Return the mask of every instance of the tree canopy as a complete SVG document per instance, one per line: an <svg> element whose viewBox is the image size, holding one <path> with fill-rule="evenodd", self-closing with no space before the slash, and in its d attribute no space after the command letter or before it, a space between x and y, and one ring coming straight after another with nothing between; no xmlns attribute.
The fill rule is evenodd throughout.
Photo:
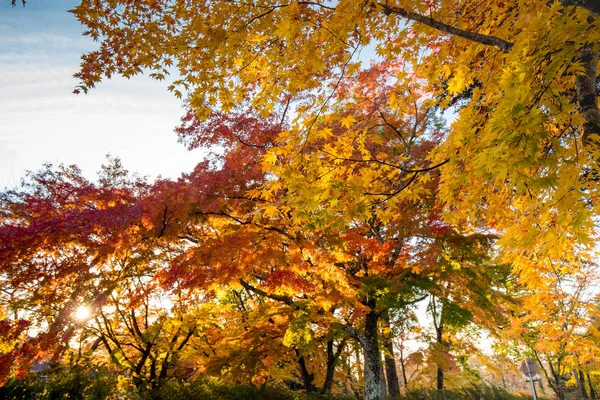
<svg viewBox="0 0 600 400"><path fill-rule="evenodd" d="M129 77L147 69L156 79L165 79L173 71L178 77L169 88L178 96L185 96L201 120L216 111L226 113L240 107L252 107L264 117L285 106L293 116L292 124L281 139L283 148L323 134L315 129L326 115L340 120L348 134L358 135L365 117L361 111L347 112L334 100L344 84L357 78L360 53L375 50L377 57L392 64L386 64L387 108L403 116L413 113L413 104L399 96L416 84L412 97L428 99L429 107L455 113L454 121L430 159L443 171L441 194L450 218L475 228L481 223L505 234L500 243L508 248L511 262L517 262L526 250L541 259L569 255L575 260L576 247L589 247L595 237L597 136L600 132L600 113L597 100L598 11L593 2L506 1L489 4L476 1L390 2L237 2L233 1L203 2L157 1L130 6L125 2L85 1L72 11L88 29L85 34L100 42L99 50L84 55L77 92L89 90L103 78L118 74Z"/></svg>
<svg viewBox="0 0 600 400"><path fill-rule="evenodd" d="M97 183L84 179L76 167L48 167L26 179L22 187L1 193L0 233L3 328L3 374L10 373L10 362L26 369L35 359L64 357L76 332L86 352L99 352L132 376L136 385L160 385L160 380L197 371L255 383L297 380L306 391L354 391L362 379L365 399L375 400L399 393L394 336L409 337L414 308L427 302L433 329L421 365L428 364L442 390L449 374L467 370L472 331L484 331L525 354L536 356L554 371L546 376L559 398L565 399L561 381L571 368L579 380L586 368L597 368L598 333L587 327L598 316L593 294L583 292L596 279L594 257L598 211L598 161L600 157L600 112L598 105L599 9L594 1L431 1L257 2L180 0L121 1L85 0L72 11L100 47L83 56L76 92L86 92L114 74L130 77L146 71L159 81L175 75L169 90L186 101L187 112L176 132L184 145L212 149L209 156L177 181L145 182L126 173L116 159L105 166ZM98 308L93 321L80 327L68 318L79 302ZM365 67L360 58L374 50L377 60ZM42 332L32 339L25 336L32 323ZM409 359L401 355L404 383ZM564 338L575 335L577 345L566 345Z"/></svg>

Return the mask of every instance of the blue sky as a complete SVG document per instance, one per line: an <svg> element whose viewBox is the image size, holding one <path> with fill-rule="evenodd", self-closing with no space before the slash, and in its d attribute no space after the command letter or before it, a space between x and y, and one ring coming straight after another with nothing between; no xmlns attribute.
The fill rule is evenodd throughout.
<svg viewBox="0 0 600 400"><path fill-rule="evenodd" d="M88 95L73 95L72 91L77 82L72 76L77 71L81 53L94 49L96 43L82 35L83 28L68 11L78 3L73 0L29 0L26 6L10 7L9 0L0 0L0 69L4 72L0 76L0 188L15 186L27 170L38 170L45 161L79 165L86 176L93 178L108 153L121 158L126 168L144 175L176 178L183 172L190 171L201 158L201 151L188 152L179 142L173 130L183 113L180 100L175 99L166 89L167 83L160 83L143 76L130 80L118 78L103 82Z"/></svg>

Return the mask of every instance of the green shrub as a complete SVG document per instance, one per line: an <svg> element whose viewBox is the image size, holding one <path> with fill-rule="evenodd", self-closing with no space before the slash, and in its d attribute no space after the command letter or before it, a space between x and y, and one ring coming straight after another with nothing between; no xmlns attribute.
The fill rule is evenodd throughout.
<svg viewBox="0 0 600 400"><path fill-rule="evenodd" d="M452 391L448 390L441 391L423 388L409 391L403 398L403 400L530 400L531 396L526 396L510 393L502 388L484 385L480 385Z"/></svg>
<svg viewBox="0 0 600 400"><path fill-rule="evenodd" d="M39 394L43 392L44 388L44 383L35 376L31 375L22 380L17 380L12 378L7 381L4 386L0 387L0 399L5 400L37 399Z"/></svg>
<svg viewBox="0 0 600 400"><path fill-rule="evenodd" d="M152 400L330 400L332 399L343 400L343 398L316 394L309 394L278 387L265 386L259 387L249 385L226 383L216 379L207 379L191 382L173 381L165 382L159 389L147 392L145 398ZM344 398L350 400L355 398Z"/></svg>
<svg viewBox="0 0 600 400"><path fill-rule="evenodd" d="M0 400L61 400L65 399L84 400L103 400L108 398L113 392L115 378L107 373L102 369L89 369L63 367L46 371L44 375L30 374L25 379L19 380L12 378L0 389Z"/></svg>
<svg viewBox="0 0 600 400"><path fill-rule="evenodd" d="M356 398L310 394L279 387L246 385L223 382L217 379L207 379L189 382L174 380L165 381L156 389L144 388L136 390L132 384L123 393L123 385L118 383L128 378L114 376L101 368L72 368L62 367L47 371L46 377L33 374L22 380L10 379L0 390L0 400L61 400L65 399L84 400L125 399L134 400L356 400ZM402 396L402 400L528 400L532 397L513 394L501 388L482 385L453 390L440 391L422 388L410 391Z"/></svg>

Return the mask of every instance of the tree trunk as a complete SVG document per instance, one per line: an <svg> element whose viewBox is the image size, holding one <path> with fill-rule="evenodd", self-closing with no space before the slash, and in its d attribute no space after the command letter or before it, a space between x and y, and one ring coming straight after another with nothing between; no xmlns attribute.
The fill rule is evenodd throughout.
<svg viewBox="0 0 600 400"><path fill-rule="evenodd" d="M385 372L387 383L388 396L394 399L399 399L400 397L399 379L395 361L393 341L392 338L392 334L384 335L385 357ZM386 311L383 315L384 327L390 328L390 320L389 315Z"/></svg>
<svg viewBox="0 0 600 400"><path fill-rule="evenodd" d="M360 395L359 391L355 382L352 365L350 361L351 360L348 360L346 365L347 369L346 380L349 384L352 391L352 392L356 398L360 397ZM348 388L345 384L343 390L345 394L349 395L351 393L346 389ZM359 368L358 363L358 359L356 366L358 370ZM358 377L358 372L357 375Z"/></svg>
<svg viewBox="0 0 600 400"><path fill-rule="evenodd" d="M442 367L438 365L437 368L436 380L436 384L437 390L444 390L444 372ZM438 328L436 328L437 334L437 341L440 345L444 345L443 341L442 330L441 326Z"/></svg>
<svg viewBox="0 0 600 400"><path fill-rule="evenodd" d="M598 399L597 398L597 394L594 388L589 371L586 375L590 391L590 396L592 400Z"/></svg>
<svg viewBox="0 0 600 400"><path fill-rule="evenodd" d="M342 327L350 337L358 341L363 352L363 360L364 366L363 370L364 390L364 400L384 400L380 389L381 381L381 370L382 366L380 358L380 351L378 343L378 321L381 314L375 310L376 306L376 299L371 298L363 301L364 306L369 307L370 311L366 314L365 319L364 332L359 331L351 325L342 325Z"/></svg>
<svg viewBox="0 0 600 400"><path fill-rule="evenodd" d="M553 365L550 361L549 364L552 376L552 380L548 382L553 390L557 396L559 400L565 400L565 394L563 388L562 380L560 374L557 372L560 371L560 366L556 370Z"/></svg>
<svg viewBox="0 0 600 400"><path fill-rule="evenodd" d="M331 393L332 388L335 369L336 359L334 356L333 345L333 340L327 340L327 357L326 374L325 379L322 390L322 393Z"/></svg>
<svg viewBox="0 0 600 400"><path fill-rule="evenodd" d="M436 386L437 390L443 390L444 388L444 375L443 368L439 366L437 367L436 382Z"/></svg>
<svg viewBox="0 0 600 400"><path fill-rule="evenodd" d="M561 5L566 6L575 6L584 8L595 14L600 15L600 3L596 0L560 0Z"/></svg>
<svg viewBox="0 0 600 400"><path fill-rule="evenodd" d="M327 362L325 382L324 383L321 392L327 394L331 393L334 377L335 369L340 355L342 351L345 346L345 339L341 341L338 345L337 349L334 353L333 347L334 343L332 339L327 341Z"/></svg>
<svg viewBox="0 0 600 400"><path fill-rule="evenodd" d="M600 111L597 98L596 84L598 61L598 52L593 51L593 46L589 45L579 50L579 60L582 64L585 70L585 74L578 75L576 79L576 91L578 99L579 110L585 121L583 127L584 129L582 137L582 141L585 146L593 142L597 147L600 133Z"/></svg>
<svg viewBox="0 0 600 400"><path fill-rule="evenodd" d="M403 380L404 386L404 390L406 391L407 390L408 382L406 371L406 361L404 357L403 347L403 343L401 343L400 348L400 362Z"/></svg>
<svg viewBox="0 0 600 400"><path fill-rule="evenodd" d="M573 370L572 372L575 379L577 385L580 391L582 398L582 399L587 400L589 399L586 388L585 387L585 378L582 371Z"/></svg>
<svg viewBox="0 0 600 400"><path fill-rule="evenodd" d="M371 311L366 316L364 338L363 348L364 354L364 389L365 393L364 400L383 400L381 393L381 377L380 372L381 368L380 355L378 343L378 327L377 325L379 314L373 310L374 304Z"/></svg>
<svg viewBox="0 0 600 400"><path fill-rule="evenodd" d="M307 369L305 361L304 356L300 356L298 350L296 350L296 354L299 356L298 361L299 366L305 390L308 393L313 392L314 390L313 382L314 378L314 374L309 373L308 369Z"/></svg>
<svg viewBox="0 0 600 400"><path fill-rule="evenodd" d="M382 399L386 399L387 391L387 381L384 368L384 362L382 362L382 358L383 354L380 354L380 387L381 397Z"/></svg>
<svg viewBox="0 0 600 400"><path fill-rule="evenodd" d="M440 349L445 352L449 349L444 342L443 338L444 324L444 309L442 304L440 304L441 309L438 315L437 307L438 307L435 296L431 296L430 306L431 314L433 318L433 323L436 335L436 341L439 346L440 344ZM436 386L437 390L444 390L444 374L443 367L438 363L436 373Z"/></svg>

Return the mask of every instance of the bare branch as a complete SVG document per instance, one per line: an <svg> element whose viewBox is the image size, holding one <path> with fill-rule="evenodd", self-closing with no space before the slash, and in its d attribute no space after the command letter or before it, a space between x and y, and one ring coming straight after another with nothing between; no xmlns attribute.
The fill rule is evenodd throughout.
<svg viewBox="0 0 600 400"><path fill-rule="evenodd" d="M513 43L507 41L496 37L472 32L459 29L450 25L426 16L405 9L400 7L390 6L383 3L379 3L386 15L395 14L399 15L410 20L418 22L440 31L454 35L475 42L482 44L496 47L505 52L511 51Z"/></svg>
<svg viewBox="0 0 600 400"><path fill-rule="evenodd" d="M298 305L294 301L293 299L287 296L281 295L270 294L249 284L242 279L240 279L240 283L244 288L257 294L261 296L265 297L282 302L288 305L293 308L297 309Z"/></svg>

